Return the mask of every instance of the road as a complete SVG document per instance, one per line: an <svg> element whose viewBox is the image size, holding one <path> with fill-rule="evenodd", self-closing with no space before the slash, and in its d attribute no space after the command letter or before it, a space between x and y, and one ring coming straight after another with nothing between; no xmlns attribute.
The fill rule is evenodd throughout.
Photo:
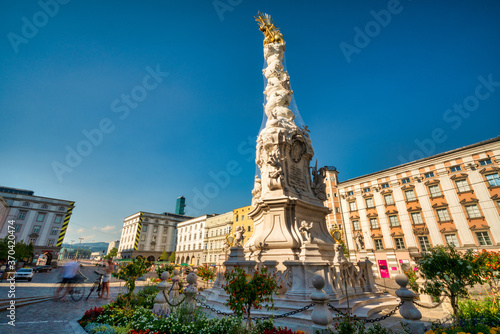
<svg viewBox="0 0 500 334"><path fill-rule="evenodd" d="M15 309L15 328L7 323L12 319L8 319L9 311L0 312L0 333L44 333L73 334L75 332L70 323L71 321L81 317L86 310L98 306L108 303L124 290L122 282L113 278L110 287L110 300L99 299L95 293L86 301L84 297L80 302L73 302L70 297L66 302L47 301L18 308ZM31 282L21 281L16 282L15 287L15 294L16 298L53 295L60 279L61 269L59 268L46 273L36 273ZM87 277L86 286L87 295L90 290L91 283L98 277L93 271L100 267L90 266L84 266L81 270L82 274ZM9 299L10 285L4 280L0 285L0 300Z"/></svg>

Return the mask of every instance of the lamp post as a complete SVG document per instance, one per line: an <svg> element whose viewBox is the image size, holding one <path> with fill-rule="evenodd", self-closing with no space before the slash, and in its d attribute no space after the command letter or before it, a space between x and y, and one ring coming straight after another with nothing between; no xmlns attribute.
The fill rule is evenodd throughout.
<svg viewBox="0 0 500 334"><path fill-rule="evenodd" d="M79 251L81 244L82 240L84 240L84 238L82 237L79 238L80 241L77 251L75 258L77 261L78 259Z"/></svg>

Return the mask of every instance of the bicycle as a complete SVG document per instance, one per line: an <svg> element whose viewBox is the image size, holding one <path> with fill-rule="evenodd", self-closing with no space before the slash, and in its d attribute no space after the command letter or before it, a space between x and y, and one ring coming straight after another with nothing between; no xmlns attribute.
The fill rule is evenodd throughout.
<svg viewBox="0 0 500 334"><path fill-rule="evenodd" d="M55 296L55 300L61 300L69 295L74 302L76 302L80 301L83 297L85 292L85 288L83 284L78 282L74 282L68 283L70 282L66 283L60 283L63 284L69 284L69 289L67 293L60 296Z"/></svg>
<svg viewBox="0 0 500 334"><path fill-rule="evenodd" d="M86 300L88 300L93 291L97 289L97 292L96 290L98 297L102 291L102 286L103 288L102 280L103 274L96 271L93 272L99 275L99 276L93 284L87 297L86 296Z"/></svg>

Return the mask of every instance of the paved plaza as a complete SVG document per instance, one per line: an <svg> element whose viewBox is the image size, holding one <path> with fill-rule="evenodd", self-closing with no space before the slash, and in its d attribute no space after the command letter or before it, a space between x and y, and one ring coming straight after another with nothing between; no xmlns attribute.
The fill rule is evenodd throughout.
<svg viewBox="0 0 500 334"><path fill-rule="evenodd" d="M66 334L83 333L75 321L81 317L85 311L93 307L103 305L111 301L120 293L124 292L123 283L113 279L110 289L110 300L99 299L94 292L88 301L84 298L78 302L73 302L70 298L65 302L58 302L51 300L22 307L16 309L15 327L8 325L7 311L0 312L0 333L51 333ZM55 270L50 273L42 273L36 274L32 282L21 281L16 283L16 297L21 298L25 297L44 296L52 295L57 287L59 271ZM442 318L446 315L440 308L432 310L421 309L424 316L422 320L430 321ZM92 272L97 269L91 266L82 268L82 273L89 279L85 282L87 294L92 283L97 276ZM397 329L401 320L401 315L397 314L382 322L384 326ZM0 300L6 299L9 288L7 282L3 280L0 284ZM392 295L397 287L393 279L385 282L389 291ZM377 317L385 313L374 314L371 318ZM146 282L138 281L138 288ZM376 280L378 284L383 285L383 280Z"/></svg>

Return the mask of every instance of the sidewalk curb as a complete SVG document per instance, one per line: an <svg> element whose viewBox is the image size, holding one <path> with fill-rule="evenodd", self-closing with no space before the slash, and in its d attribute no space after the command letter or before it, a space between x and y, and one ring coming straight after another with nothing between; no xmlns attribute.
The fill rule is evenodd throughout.
<svg viewBox="0 0 500 334"><path fill-rule="evenodd" d="M77 321L81 319L81 317L78 317L68 322L69 324L72 328L74 332L74 334L88 334L80 325Z"/></svg>

